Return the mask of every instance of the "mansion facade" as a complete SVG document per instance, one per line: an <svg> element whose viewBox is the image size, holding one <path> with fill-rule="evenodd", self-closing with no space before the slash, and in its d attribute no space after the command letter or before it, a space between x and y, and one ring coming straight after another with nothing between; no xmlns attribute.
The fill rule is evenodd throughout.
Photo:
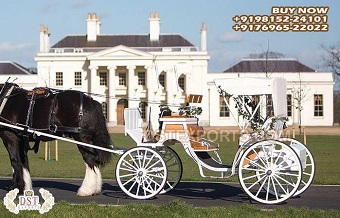
<svg viewBox="0 0 340 218"><path fill-rule="evenodd" d="M180 104L185 102L186 94L191 93L201 93L208 89L204 78L207 73L209 57L206 48L206 26L202 23L201 34L201 46L200 50L179 34L160 34L160 19L158 13L151 13L149 20L150 24L150 34L136 35L100 35L100 18L95 14L88 14L87 21L87 33L83 35L69 35L59 41L50 48L49 43L49 33L47 27L42 25L40 31L40 51L35 58L37 64L38 76L47 86L60 89L75 89L92 94L93 98L101 103L109 125L119 125L124 124L123 113L125 107L140 107L142 112L142 118L148 120L149 113L154 119L152 121L156 127L159 111L159 105L168 105L175 110ZM202 105L206 105L203 110L207 111L207 101ZM208 123L208 119L202 121Z"/></svg>
<svg viewBox="0 0 340 218"><path fill-rule="evenodd" d="M109 126L124 124L123 112L126 107L139 107L146 122L150 120L154 129L158 127L159 105L168 105L174 112L178 112L178 107L185 104L186 96L190 94L196 94L203 95L202 106L203 112L200 118L201 125L220 126L236 126L214 85L214 80L218 78L257 77L283 77L287 79L287 97L289 124L297 124L301 116L303 125L311 125L328 126L333 125L333 79L331 73L319 73L295 60L290 59L258 60L253 59L243 60L221 73L208 73L208 62L210 58L207 49L207 29L204 22L200 30L200 37L201 43L199 48L179 34L161 34L159 13L151 13L149 20L150 30L149 34L131 35L109 35L100 33L101 20L96 14L88 14L86 22L87 28L87 33L82 35L68 35L50 47L49 30L42 24L40 30L40 52L34 57L37 64L37 74L31 77L39 86L46 86L59 89L73 89L88 93L101 104ZM302 102L303 106L302 115L297 112L295 99L296 91L305 89L305 96ZM266 68L264 73L263 63L266 63Z"/></svg>

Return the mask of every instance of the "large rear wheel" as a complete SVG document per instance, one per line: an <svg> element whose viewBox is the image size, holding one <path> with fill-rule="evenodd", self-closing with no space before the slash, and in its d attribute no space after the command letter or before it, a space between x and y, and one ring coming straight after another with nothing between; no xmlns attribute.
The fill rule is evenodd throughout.
<svg viewBox="0 0 340 218"><path fill-rule="evenodd" d="M302 180L298 190L297 191L294 195L295 196L301 195L304 191L308 189L308 188L311 184L314 178L315 174L315 162L312 154L306 145L295 139L291 138L280 138L279 140L292 147L299 146L305 147L304 148L306 152L305 155L305 160L300 160L305 162L302 163L302 171L303 169L302 176Z"/></svg>
<svg viewBox="0 0 340 218"><path fill-rule="evenodd" d="M301 181L302 171L301 164L299 158L293 149L289 146L281 142L273 140L264 140L256 143L252 145L242 154L239 165L239 181L242 187L249 197L259 202L266 204L278 204L288 199L295 194L299 187Z"/></svg>

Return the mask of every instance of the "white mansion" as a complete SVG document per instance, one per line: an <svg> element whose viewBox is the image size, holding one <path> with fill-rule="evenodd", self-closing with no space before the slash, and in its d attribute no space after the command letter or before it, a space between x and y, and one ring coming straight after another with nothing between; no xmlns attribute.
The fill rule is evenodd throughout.
<svg viewBox="0 0 340 218"><path fill-rule="evenodd" d="M157 122L159 111L159 105L169 105L175 112L178 106L185 103L186 95L191 94L203 94L202 108L203 112L200 118L201 125L220 126L232 126L236 125L222 101L213 83L215 78L258 77L284 77L287 81L287 99L289 124L298 122L298 112L296 108L295 95L299 90L303 90L304 97L302 101L303 106L302 115L302 125L311 126L315 125L324 126L333 125L333 79L331 73L319 73L295 60L289 59L257 60L242 60L222 73L208 73L207 35L206 24L202 24L200 37L202 42L199 49L179 34L161 34L160 27L160 19L158 13L151 13L149 20L150 24L150 33L138 35L105 35L100 33L100 18L95 14L88 14L87 21L87 33L82 35L68 35L50 47L48 28L41 24L40 33L40 50L35 59L37 63L37 75L32 76L32 80L41 86L46 86L61 89L73 89L95 94L94 98L101 103L109 125L119 125L124 123L123 112L125 107L140 107L145 121L149 120L149 113L151 108L151 119L154 129L158 126ZM25 81L20 81L24 86L27 81L25 76ZM265 61L266 69L262 68Z"/></svg>

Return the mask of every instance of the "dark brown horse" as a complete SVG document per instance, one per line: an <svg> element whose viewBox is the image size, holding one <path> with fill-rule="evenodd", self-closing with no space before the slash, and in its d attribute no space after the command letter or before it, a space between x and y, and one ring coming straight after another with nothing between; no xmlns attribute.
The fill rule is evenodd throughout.
<svg viewBox="0 0 340 218"><path fill-rule="evenodd" d="M70 137L77 141L83 142L106 148L110 148L110 137L106 126L106 122L102 110L101 105L90 97L79 91L69 90L36 89L33 91L28 91L12 83L6 83L0 86L0 121L16 125L21 125L25 127L60 136ZM20 131L6 127L0 125L0 136L8 152L13 170L13 177L12 184L9 189L18 188L20 192L28 189L32 189L32 185L27 154L30 149L29 142L35 141L34 150L37 152L39 141L49 141L53 139L42 137L41 138L24 131ZM92 148L77 145L85 163L86 169L85 177L82 184L77 193L80 196L87 196L99 193L101 190L102 182L99 167L106 164L110 159L112 153Z"/></svg>

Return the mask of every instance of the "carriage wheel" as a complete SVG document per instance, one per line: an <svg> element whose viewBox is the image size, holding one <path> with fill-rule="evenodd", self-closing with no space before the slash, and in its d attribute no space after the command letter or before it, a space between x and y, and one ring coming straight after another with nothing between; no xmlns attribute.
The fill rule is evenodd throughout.
<svg viewBox="0 0 340 218"><path fill-rule="evenodd" d="M295 144L298 144L303 146L306 150L306 164L304 168L303 169L302 176L302 180L299 187L298 191L293 195L296 196L297 196L303 193L311 184L314 178L315 174L315 162L313 157L309 149L302 143L295 139L289 138L280 138L279 140L291 146Z"/></svg>
<svg viewBox="0 0 340 218"><path fill-rule="evenodd" d="M239 180L242 187L249 197L259 202L266 204L276 204L284 201L291 197L298 189L301 181L302 173L301 164L299 158L293 149L289 146L281 142L272 140L264 140L256 143L250 146L242 155L239 165Z"/></svg>
<svg viewBox="0 0 340 218"><path fill-rule="evenodd" d="M183 170L182 163L177 153L171 148L167 146L163 146L165 147L158 148L157 150L165 161L167 168L167 181L162 191L161 190L161 194L163 194L167 192L176 187L176 186L180 181L182 177Z"/></svg>
<svg viewBox="0 0 340 218"><path fill-rule="evenodd" d="M166 165L163 159L160 154L153 150L149 148L143 147L136 147L127 151L122 155L118 161L116 168L116 179L119 186L126 194L133 198L138 199L148 199L153 197L159 193L163 188L166 182L167 176L167 172Z"/></svg>

